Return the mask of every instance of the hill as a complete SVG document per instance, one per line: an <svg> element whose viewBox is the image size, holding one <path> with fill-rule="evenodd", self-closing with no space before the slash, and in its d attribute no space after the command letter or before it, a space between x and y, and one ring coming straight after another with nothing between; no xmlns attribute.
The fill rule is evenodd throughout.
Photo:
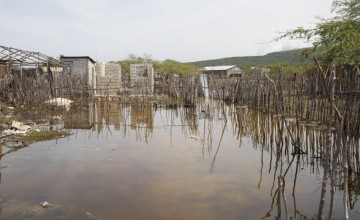
<svg viewBox="0 0 360 220"><path fill-rule="evenodd" d="M312 61L306 58L302 53L302 49L295 49L297 50L282 51L269 53L265 55L261 56L255 56L233 57L219 59L192 62L189 63L200 67L208 66L227 65L236 65L244 68L254 66L264 66L276 64L306 64Z"/></svg>

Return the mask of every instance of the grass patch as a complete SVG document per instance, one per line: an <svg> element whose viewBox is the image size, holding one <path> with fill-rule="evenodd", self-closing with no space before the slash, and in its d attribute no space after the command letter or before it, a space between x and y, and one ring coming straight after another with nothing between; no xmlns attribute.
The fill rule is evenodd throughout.
<svg viewBox="0 0 360 220"><path fill-rule="evenodd" d="M20 137L20 139L25 145L36 142L51 140L59 138L62 138L70 135L71 133L67 131L29 131L24 135Z"/></svg>
<svg viewBox="0 0 360 220"><path fill-rule="evenodd" d="M13 120L13 118L6 117L0 116L0 124L10 124Z"/></svg>

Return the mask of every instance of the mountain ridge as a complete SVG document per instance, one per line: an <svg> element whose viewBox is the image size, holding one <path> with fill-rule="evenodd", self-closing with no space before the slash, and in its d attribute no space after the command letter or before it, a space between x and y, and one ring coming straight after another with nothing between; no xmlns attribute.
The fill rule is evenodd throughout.
<svg viewBox="0 0 360 220"><path fill-rule="evenodd" d="M264 66L274 64L280 64L284 63L289 64L306 64L310 62L310 59L305 57L302 53L303 50L308 48L301 48L303 49L298 49L283 51L272 52L261 56L243 56L229 57L217 59L206 60L191 62L187 63L200 67L211 66L230 65L234 65L242 67L257 66Z"/></svg>

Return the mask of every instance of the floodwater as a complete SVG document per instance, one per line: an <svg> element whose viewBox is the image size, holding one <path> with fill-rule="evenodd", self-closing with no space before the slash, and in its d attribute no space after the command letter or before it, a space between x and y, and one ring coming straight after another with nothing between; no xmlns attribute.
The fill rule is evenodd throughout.
<svg viewBox="0 0 360 220"><path fill-rule="evenodd" d="M321 158L314 157L319 151L317 137L321 137L322 130L303 125L304 143L308 149L309 154L302 154L293 161L292 148L285 130L279 137L273 132L278 124L275 118L243 108L237 108L209 101L200 104L196 109L192 108L157 106L148 107L112 104L103 106L90 104L76 109L65 122L64 127L72 131L74 135L61 139L37 143L2 157L0 161L1 172L0 193L0 219L287 219L311 219L318 214L323 173ZM349 211L350 219L360 219L360 206L356 196L360 191L349 190ZM335 194L334 219L341 219L343 215L343 192L340 179ZM329 211L330 194L328 185L324 211L325 217ZM359 178L353 178L354 189L359 189ZM52 205L45 209L39 204L46 201ZM281 152L278 143L283 139ZM283 181L279 176L285 176Z"/></svg>

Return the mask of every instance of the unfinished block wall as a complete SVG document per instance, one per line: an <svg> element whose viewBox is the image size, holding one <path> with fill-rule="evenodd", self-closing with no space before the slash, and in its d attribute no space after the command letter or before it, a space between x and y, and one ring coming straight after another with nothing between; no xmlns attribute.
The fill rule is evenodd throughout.
<svg viewBox="0 0 360 220"><path fill-rule="evenodd" d="M152 95L153 91L154 83L154 70L152 64L144 63L140 64L130 64L130 78L132 90L132 94L135 95Z"/></svg>
<svg viewBox="0 0 360 220"><path fill-rule="evenodd" d="M118 95L121 88L121 67L119 64L107 63L102 63L98 62L96 66L97 78L97 95L103 96L104 95Z"/></svg>

